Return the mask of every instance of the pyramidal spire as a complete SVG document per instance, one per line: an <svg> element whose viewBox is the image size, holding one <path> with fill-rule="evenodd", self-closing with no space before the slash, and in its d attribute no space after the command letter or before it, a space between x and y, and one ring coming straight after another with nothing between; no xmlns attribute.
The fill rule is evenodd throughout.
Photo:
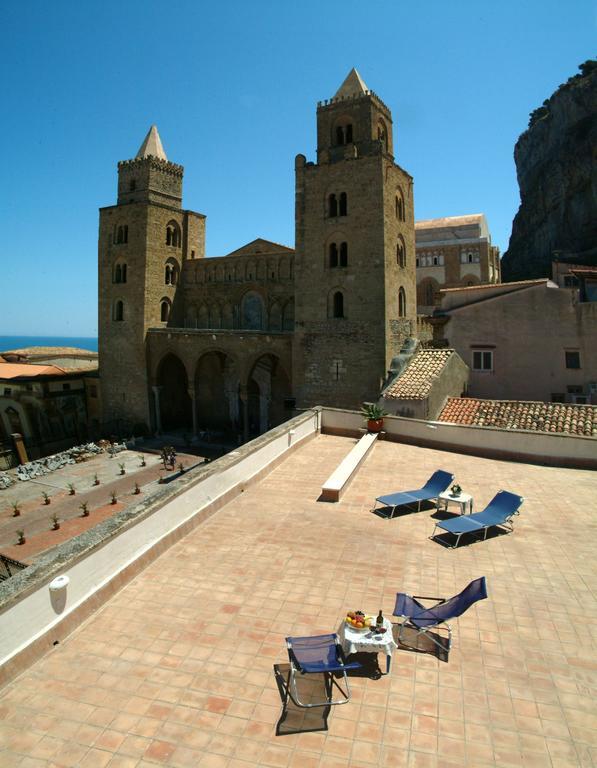
<svg viewBox="0 0 597 768"><path fill-rule="evenodd" d="M153 156L163 160L168 160L162 144L156 125L152 125L145 138L135 158L144 158L149 156Z"/></svg>
<svg viewBox="0 0 597 768"><path fill-rule="evenodd" d="M356 69L352 68L333 98L348 98L363 94L364 94L369 90Z"/></svg>

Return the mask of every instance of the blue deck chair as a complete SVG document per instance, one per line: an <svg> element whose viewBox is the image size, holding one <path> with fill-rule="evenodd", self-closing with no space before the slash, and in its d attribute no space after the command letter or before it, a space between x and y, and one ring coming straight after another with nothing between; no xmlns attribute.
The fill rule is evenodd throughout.
<svg viewBox="0 0 597 768"><path fill-rule="evenodd" d="M454 479L454 475L444 470L437 470L429 479L425 485L420 489L409 491L399 492L382 496L376 498L376 505L379 503L387 507L391 507L391 512L388 520L392 518L397 507L417 503L418 507L417 511L420 511L421 502L431 500L437 499L441 493L447 489Z"/></svg>
<svg viewBox="0 0 597 768"><path fill-rule="evenodd" d="M288 688L289 694L296 705L300 707L316 707L347 703L350 699L350 689L346 671L361 668L361 664L357 662L346 663L344 653L338 635L334 633L308 637L286 637L290 666ZM296 683L296 674L324 674L326 691L328 697L325 701L305 703L300 700ZM335 678L335 673L341 673L346 687L345 692ZM341 691L341 698L333 699L333 689L334 685Z"/></svg>
<svg viewBox="0 0 597 768"><path fill-rule="evenodd" d="M461 536L466 533L476 533L485 532L483 537L485 541L489 528L496 526L503 526L513 531L512 516L519 514L519 509L524 501L523 497L501 489L490 502L484 510L474 514L437 522L431 537L436 536L436 529L439 528L456 536L454 547L458 546Z"/></svg>
<svg viewBox="0 0 597 768"><path fill-rule="evenodd" d="M400 625L399 640L403 645L408 645L402 641L402 633L405 628L415 629L417 634L425 634L443 651L443 646L428 632L444 623L448 631L448 651L451 645L452 635L451 627L446 621L460 616L472 605L479 600L487 598L487 590L485 576L472 581L457 595L449 599L408 595L403 593L397 593L395 608L392 615L406 618ZM427 609L419 600L433 600L438 602L433 606Z"/></svg>

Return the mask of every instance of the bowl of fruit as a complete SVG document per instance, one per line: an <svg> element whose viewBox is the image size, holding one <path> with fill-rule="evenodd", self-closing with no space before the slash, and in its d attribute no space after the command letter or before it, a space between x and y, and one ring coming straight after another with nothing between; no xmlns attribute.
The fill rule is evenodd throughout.
<svg viewBox="0 0 597 768"><path fill-rule="evenodd" d="M364 612L360 611L349 611L346 616L345 621L348 626L357 631L365 631L369 630L373 619L373 617L367 616Z"/></svg>

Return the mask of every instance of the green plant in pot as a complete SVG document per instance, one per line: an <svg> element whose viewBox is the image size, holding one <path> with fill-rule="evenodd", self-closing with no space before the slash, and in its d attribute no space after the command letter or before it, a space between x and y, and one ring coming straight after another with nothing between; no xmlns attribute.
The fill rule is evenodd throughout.
<svg viewBox="0 0 597 768"><path fill-rule="evenodd" d="M384 416L388 415L386 411L380 406L374 403L364 403L362 407L361 412L367 423L367 429L371 432L378 432L382 430Z"/></svg>
<svg viewBox="0 0 597 768"><path fill-rule="evenodd" d="M452 496L458 496L462 493L462 489L460 485L456 484L455 484L451 486L451 492Z"/></svg>

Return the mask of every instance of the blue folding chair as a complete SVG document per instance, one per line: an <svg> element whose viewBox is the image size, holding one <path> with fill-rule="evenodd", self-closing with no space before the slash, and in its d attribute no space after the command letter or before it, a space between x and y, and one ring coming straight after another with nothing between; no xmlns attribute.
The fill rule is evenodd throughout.
<svg viewBox="0 0 597 768"><path fill-rule="evenodd" d="M483 539L486 539L489 528L496 526L505 526L509 531L513 531L512 516L519 514L519 509L524 501L523 497L507 491L502 490L497 493L484 510L474 514L453 519L437 522L431 537L435 538L437 527L456 536L454 547L458 546L461 536L466 533L484 533Z"/></svg>
<svg viewBox="0 0 597 768"><path fill-rule="evenodd" d="M384 506L391 507L391 512L388 520L392 518L397 507L417 503L418 507L417 511L420 511L422 501L434 500L438 498L440 493L447 489L454 479L454 475L444 470L437 470L429 479L425 485L420 489L409 491L399 492L382 496L376 498L376 506L378 502Z"/></svg>
<svg viewBox="0 0 597 768"><path fill-rule="evenodd" d="M451 645L452 635L451 627L446 621L460 616L477 601L488 597L485 576L470 582L468 586L457 595L449 599L419 596L412 596L402 593L397 593L395 608L392 614L406 619L400 625L399 640L403 645L407 645L402 640L402 634L405 628L416 630L416 635L425 634L443 651L443 645L428 632L444 624L448 631L448 651ZM432 600L437 601L434 606L427 608L418 600Z"/></svg>
<svg viewBox="0 0 597 768"><path fill-rule="evenodd" d="M334 633L308 637L286 637L290 666L288 685L288 691L295 704L300 707L316 707L347 703L350 699L350 688L346 671L361 668L361 664L357 662L346 663L344 653L338 635ZM296 683L296 674L324 674L327 699L321 702L302 702L299 696ZM346 689L345 691L334 677L339 673L343 676ZM341 691L341 698L333 699L333 689L334 685Z"/></svg>

